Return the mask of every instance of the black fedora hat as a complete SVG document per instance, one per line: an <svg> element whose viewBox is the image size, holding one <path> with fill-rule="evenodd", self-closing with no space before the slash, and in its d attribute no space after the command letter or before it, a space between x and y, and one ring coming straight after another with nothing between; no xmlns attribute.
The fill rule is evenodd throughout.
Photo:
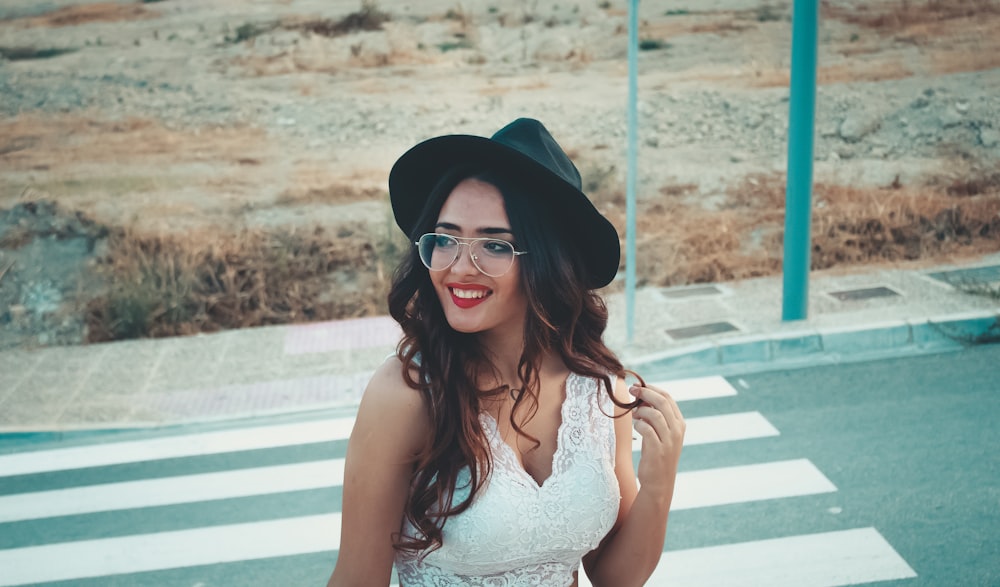
<svg viewBox="0 0 1000 587"><path fill-rule="evenodd" d="M589 288L604 287L614 279L620 260L620 245L617 230L593 205L583 192L580 172L544 126L536 119L520 118L509 124L489 138L471 135L447 135L426 140L411 148L395 162L389 176L390 199L396 223L410 237L433 188L446 173L459 166L473 166L509 173L526 184L536 186L536 196L548 200L540 203L555 211L554 217L567 222L568 230L587 267Z"/></svg>

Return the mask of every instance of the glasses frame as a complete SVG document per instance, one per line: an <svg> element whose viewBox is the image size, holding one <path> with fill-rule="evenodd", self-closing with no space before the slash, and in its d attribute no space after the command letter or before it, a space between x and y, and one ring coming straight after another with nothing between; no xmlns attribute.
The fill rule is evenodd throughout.
<svg viewBox="0 0 1000 587"><path fill-rule="evenodd" d="M432 268L423 258L419 253L420 241L428 236L441 237L446 237L455 240L458 245L465 245L469 247L469 255L472 262L476 269L485 275L496 278L501 277L509 272L513 266L517 257L528 253L528 251L518 251L514 244L504 239L489 237L477 237L473 238L461 237L449 234L432 232L423 234L414 244L418 249L418 256L425 267L430 271L444 271L450 269L458 260L461 254L459 249L450 263L444 267L439 269ZM487 272L479 265L476 254L472 252L472 245L481 241L501 242L507 244L511 249L513 253L510 264L504 272L495 275Z"/></svg>

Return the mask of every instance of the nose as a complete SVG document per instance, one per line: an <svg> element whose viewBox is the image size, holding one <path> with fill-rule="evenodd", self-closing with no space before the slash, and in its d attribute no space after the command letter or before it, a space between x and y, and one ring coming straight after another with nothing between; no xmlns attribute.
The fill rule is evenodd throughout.
<svg viewBox="0 0 1000 587"><path fill-rule="evenodd" d="M479 270L472 257L474 253L471 244L467 243L459 243L460 245L457 258L451 268L455 273L462 274L477 274Z"/></svg>

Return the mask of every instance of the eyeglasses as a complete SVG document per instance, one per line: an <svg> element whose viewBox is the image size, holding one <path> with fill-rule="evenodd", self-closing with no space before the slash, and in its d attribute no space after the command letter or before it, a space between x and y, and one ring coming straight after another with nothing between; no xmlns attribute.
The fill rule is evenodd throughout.
<svg viewBox="0 0 1000 587"><path fill-rule="evenodd" d="M513 264L516 256L526 254L528 251L516 251L513 244L505 240L490 238L463 238L441 233L426 233L416 243L421 261L430 271L444 271L456 262L460 253L460 245L469 246L471 259L476 268L484 274L491 277L500 277L509 271Z"/></svg>

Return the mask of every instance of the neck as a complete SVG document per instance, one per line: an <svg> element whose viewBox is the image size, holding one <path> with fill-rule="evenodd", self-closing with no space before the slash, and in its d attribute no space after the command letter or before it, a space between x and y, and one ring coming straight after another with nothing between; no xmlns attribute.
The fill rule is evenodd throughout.
<svg viewBox="0 0 1000 587"><path fill-rule="evenodd" d="M503 382L515 387L520 386L521 382L518 378L518 365L524 349L523 328L510 328L501 332L493 331L480 334L480 340Z"/></svg>
<svg viewBox="0 0 1000 587"><path fill-rule="evenodd" d="M481 339L489 357L497 371L500 380L493 384L506 384L513 388L521 388L525 383L519 378L518 367L525 346L520 333L516 339L511 339L495 337L485 337ZM566 367L559 354L549 350L543 352L539 359L538 370L538 376L543 377L547 374L564 371Z"/></svg>

